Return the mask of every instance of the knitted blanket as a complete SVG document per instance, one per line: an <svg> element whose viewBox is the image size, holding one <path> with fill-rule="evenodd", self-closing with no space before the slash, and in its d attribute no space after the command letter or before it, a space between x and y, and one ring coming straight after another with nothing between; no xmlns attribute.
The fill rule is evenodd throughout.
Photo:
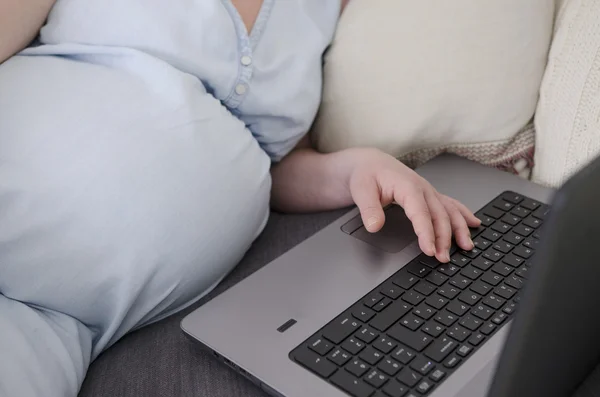
<svg viewBox="0 0 600 397"><path fill-rule="evenodd" d="M534 121L536 133L534 163L531 178L534 182L547 186L559 187L572 175L588 163L600 153L600 0L564 0L557 15L553 40L549 55L548 64L540 89L540 96Z"/></svg>

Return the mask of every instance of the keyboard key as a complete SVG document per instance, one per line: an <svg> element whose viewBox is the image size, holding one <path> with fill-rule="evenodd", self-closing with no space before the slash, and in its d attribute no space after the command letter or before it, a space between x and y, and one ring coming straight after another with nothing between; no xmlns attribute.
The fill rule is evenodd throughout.
<svg viewBox="0 0 600 397"><path fill-rule="evenodd" d="M436 290L436 286L426 281L422 281L413 289L417 292L426 296L430 295Z"/></svg>
<svg viewBox="0 0 600 397"><path fill-rule="evenodd" d="M491 271L487 271L481 278L481 280L493 286L497 286L503 279L503 277L498 274Z"/></svg>
<svg viewBox="0 0 600 397"><path fill-rule="evenodd" d="M404 302L400 300L393 303L388 307L376 316L369 324L369 325L377 330L382 332L386 331L389 327L395 323L402 317L411 310L411 306Z"/></svg>
<svg viewBox="0 0 600 397"><path fill-rule="evenodd" d="M412 274L422 278L424 277L431 272L431 269L427 266L417 261L413 261L406 266L407 271Z"/></svg>
<svg viewBox="0 0 600 397"><path fill-rule="evenodd" d="M461 319L462 320L458 323L460 324L466 328L472 331L476 330L483 324L483 320L478 318L473 315L468 315Z"/></svg>
<svg viewBox="0 0 600 397"><path fill-rule="evenodd" d="M475 267L471 265L469 265L463 269L462 270L460 274L472 280L476 280L483 272L482 270Z"/></svg>
<svg viewBox="0 0 600 397"><path fill-rule="evenodd" d="M494 262L482 256L474 260L472 263L473 266L484 271L488 270L494 263Z"/></svg>
<svg viewBox="0 0 600 397"><path fill-rule="evenodd" d="M451 263L452 263L460 267L464 267L465 266L470 262L469 258L464 256L459 253L455 253L451 258Z"/></svg>
<svg viewBox="0 0 600 397"><path fill-rule="evenodd" d="M503 299L493 294L492 294L488 296L483 300L483 304L488 306L494 309L498 309L504 305L506 301Z"/></svg>
<svg viewBox="0 0 600 397"><path fill-rule="evenodd" d="M361 377L369 370L370 366L362 361L358 359L354 359L344 368L348 371L358 377Z"/></svg>
<svg viewBox="0 0 600 397"><path fill-rule="evenodd" d="M352 311L352 315L357 319L363 322L367 322L372 318L374 317L376 313L372 310L364 306L360 307L357 307Z"/></svg>
<svg viewBox="0 0 600 397"><path fill-rule="evenodd" d="M457 274L450 279L449 283L454 286L460 289L464 289L468 287L472 282L471 280L459 274Z"/></svg>
<svg viewBox="0 0 600 397"><path fill-rule="evenodd" d="M521 246L519 247L518 247L512 252L516 255L525 259L527 259L531 257L534 253L534 250L531 249L526 247Z"/></svg>
<svg viewBox="0 0 600 397"><path fill-rule="evenodd" d="M392 300L386 297L383 298L383 299L379 301L376 305L373 306L373 310L380 312L386 308L392 301Z"/></svg>
<svg viewBox="0 0 600 397"><path fill-rule="evenodd" d="M514 204L504 200L500 198L493 201L492 204L494 207L499 209L503 211L509 211L514 208Z"/></svg>
<svg viewBox="0 0 600 397"><path fill-rule="evenodd" d="M505 319L509 316L505 313L501 312L497 313L496 314L492 319L492 322L499 325L503 323Z"/></svg>
<svg viewBox="0 0 600 397"><path fill-rule="evenodd" d="M507 276L515 269L509 265L501 262L496 264L492 267L492 271L506 277Z"/></svg>
<svg viewBox="0 0 600 397"><path fill-rule="evenodd" d="M533 200L529 198L525 198L523 202L520 203L520 206L525 208L531 211L533 211L540 207L541 205L541 203L537 201Z"/></svg>
<svg viewBox="0 0 600 397"><path fill-rule="evenodd" d="M418 329L424 322L424 320L418 317L412 313L405 315L400 321L400 324L404 325L404 326L413 331Z"/></svg>
<svg viewBox="0 0 600 397"><path fill-rule="evenodd" d="M337 371L330 379L331 382L349 394L355 397L369 397L374 391L373 387L370 386L363 381L354 377L349 372L345 371Z"/></svg>
<svg viewBox="0 0 600 397"><path fill-rule="evenodd" d="M492 243L492 242L485 239L481 236L479 236L474 239L473 240L474 246L482 251L483 251L489 247Z"/></svg>
<svg viewBox="0 0 600 397"><path fill-rule="evenodd" d="M502 237L502 233L500 233L491 229L486 229L480 236L491 242L495 242L501 238Z"/></svg>
<svg viewBox="0 0 600 397"><path fill-rule="evenodd" d="M416 389L422 394L425 394L434 386L433 382L432 382L428 380L424 380L420 382Z"/></svg>
<svg viewBox="0 0 600 397"><path fill-rule="evenodd" d="M422 327L422 331L434 337L436 337L443 333L445 329L442 325L438 323L433 321L429 321Z"/></svg>
<svg viewBox="0 0 600 397"><path fill-rule="evenodd" d="M418 306L417 306L413 312L415 314L421 318L425 320L427 320L431 318L436 312L436 310L428 305L424 303L422 303Z"/></svg>
<svg viewBox="0 0 600 397"><path fill-rule="evenodd" d="M405 365L409 363L416 355L416 353L407 348L403 346L400 346L391 356L391 357Z"/></svg>
<svg viewBox="0 0 600 397"><path fill-rule="evenodd" d="M514 247L514 245L505 241L500 240L494 244L493 247L496 250L505 254L509 253Z"/></svg>
<svg viewBox="0 0 600 397"><path fill-rule="evenodd" d="M495 331L495 330L497 327L494 323L488 322L490 323L486 323L480 330L481 333L485 335L488 335Z"/></svg>
<svg viewBox="0 0 600 397"><path fill-rule="evenodd" d="M450 264L445 264L437 268L437 271L446 275L450 277L456 274L460 269L459 267L453 264L449 263Z"/></svg>
<svg viewBox="0 0 600 397"><path fill-rule="evenodd" d="M510 302L505 305L506 306L502 309L503 311L503 312L509 315L515 312L516 308L516 304L514 302Z"/></svg>
<svg viewBox="0 0 600 397"><path fill-rule="evenodd" d="M516 293L517 291L514 289L504 284L503 284L496 288L494 292L494 293L499 296L503 298L508 299L512 298Z"/></svg>
<svg viewBox="0 0 600 397"><path fill-rule="evenodd" d="M448 276L444 275L443 274L436 271L435 271L431 273L426 277L426 280L438 286L443 285L449 278Z"/></svg>
<svg viewBox="0 0 600 397"><path fill-rule="evenodd" d="M371 370L364 379L366 383L367 383L376 388L380 387L388 381L388 376L384 374L377 370Z"/></svg>
<svg viewBox="0 0 600 397"><path fill-rule="evenodd" d="M461 361L461 359L456 355L452 355L444 362L444 366L448 368L453 368L457 366Z"/></svg>
<svg viewBox="0 0 600 397"><path fill-rule="evenodd" d="M462 357L466 357L473 349L473 348L467 345L463 345L458 348L456 353L460 356Z"/></svg>
<svg viewBox="0 0 600 397"><path fill-rule="evenodd" d="M431 375L430 376L431 379L437 382L439 382L445 376L445 372L441 371L443 370L436 369L438 370L433 371Z"/></svg>
<svg viewBox="0 0 600 397"><path fill-rule="evenodd" d="M410 348L420 352L432 342L433 338L419 331L412 331L400 324L397 324L392 327L388 333L394 339Z"/></svg>
<svg viewBox="0 0 600 397"><path fill-rule="evenodd" d="M471 306L475 304L481 299L481 295L475 293L471 291L463 291L459 296L459 300Z"/></svg>
<svg viewBox="0 0 600 397"><path fill-rule="evenodd" d="M503 260L504 263L508 264L513 267L518 267L524 264L524 259L515 255L511 253L512 254L507 255Z"/></svg>
<svg viewBox="0 0 600 397"><path fill-rule="evenodd" d="M459 325L456 325L452 327L447 331L447 335L455 339L460 342L462 342L468 338L471 334L471 331Z"/></svg>
<svg viewBox="0 0 600 397"><path fill-rule="evenodd" d="M333 362L339 366L343 366L344 365L352 358L351 354L347 352L340 348L335 348L327 357L328 359Z"/></svg>
<svg viewBox="0 0 600 397"><path fill-rule="evenodd" d="M295 359L301 364L317 374L322 377L327 378L333 374L337 370L337 366L333 363L329 361L325 358L312 351L305 348L299 348L295 353Z"/></svg>
<svg viewBox="0 0 600 397"><path fill-rule="evenodd" d="M370 293L363 301L364 305L370 308L371 308L381 300L384 299L382 295L378 293Z"/></svg>
<svg viewBox="0 0 600 397"><path fill-rule="evenodd" d="M475 214L481 222L481 225L485 227L488 227L495 222L495 219L482 213Z"/></svg>
<svg viewBox="0 0 600 397"><path fill-rule="evenodd" d="M470 290L471 290L483 296L487 295L488 292L491 291L492 287L488 284L480 280L478 280L471 285Z"/></svg>
<svg viewBox="0 0 600 397"><path fill-rule="evenodd" d="M434 257L427 256L426 254L422 253L417 258L421 263L433 269L440 265L440 262Z"/></svg>
<svg viewBox="0 0 600 397"><path fill-rule="evenodd" d="M447 337L443 337L438 339L425 350L424 354L429 358L434 361L438 362L442 362L450 354L451 354L458 345L458 343L451 339Z"/></svg>
<svg viewBox="0 0 600 397"><path fill-rule="evenodd" d="M444 325L448 327L455 323L457 321L458 317L455 315L445 310L442 311L435 316L435 320Z"/></svg>
<svg viewBox="0 0 600 397"><path fill-rule="evenodd" d="M514 232L524 237L527 237L533 233L534 229L530 227L520 224L513 229Z"/></svg>
<svg viewBox="0 0 600 397"><path fill-rule="evenodd" d="M413 290L411 290L404 294L401 299L413 305L417 305L426 298L425 296Z"/></svg>
<svg viewBox="0 0 600 397"><path fill-rule="evenodd" d="M364 343L357 338L353 337L351 337L342 343L341 347L352 354L358 354L365 347L365 343Z"/></svg>
<svg viewBox="0 0 600 397"><path fill-rule="evenodd" d="M468 341L471 345L476 346L477 346L480 344L485 340L485 336L484 335L480 333L476 333L471 336Z"/></svg>
<svg viewBox="0 0 600 397"><path fill-rule="evenodd" d="M378 332L369 327L363 327L360 331L355 334L356 337L366 343L370 343L378 337Z"/></svg>
<svg viewBox="0 0 600 397"><path fill-rule="evenodd" d="M494 310L484 305L478 304L480 305L475 306L471 313L477 317L478 317L483 320L487 320L488 319L494 314Z"/></svg>
<svg viewBox="0 0 600 397"><path fill-rule="evenodd" d="M446 298L450 299L454 299L460 292L461 290L452 286L448 284L447 284L440 288L439 287L438 293Z"/></svg>
<svg viewBox="0 0 600 397"><path fill-rule="evenodd" d="M504 257L504 254L492 248L491 248L484 252L483 257L490 260L494 262L496 262L500 260Z"/></svg>
<svg viewBox="0 0 600 397"><path fill-rule="evenodd" d="M535 216L530 216L524 220L523 223L524 225L533 228L531 229L536 229L542 225L542 220L539 219L534 217Z"/></svg>
<svg viewBox="0 0 600 397"><path fill-rule="evenodd" d="M503 237L503 241L505 241L513 245L513 246L518 245L522 240L523 242L524 237L515 233L512 230L511 232L507 234Z"/></svg>
<svg viewBox="0 0 600 397"><path fill-rule="evenodd" d="M368 364L375 365L384 357L384 354L370 346L368 346L360 353L359 358L364 361L368 363Z"/></svg>
<svg viewBox="0 0 600 397"><path fill-rule="evenodd" d="M470 307L458 301L452 301L446 308L448 311L458 316L462 316L464 314L470 309Z"/></svg>
<svg viewBox="0 0 600 397"><path fill-rule="evenodd" d="M386 397L407 397L406 394L409 389L406 385L401 384L395 380L390 380L382 389ZM380 396L375 396L378 397Z"/></svg>
<svg viewBox="0 0 600 397"><path fill-rule="evenodd" d="M498 209L492 206L486 207L483 211L484 214L489 216L495 219L499 219L504 215L504 211Z"/></svg>
<svg viewBox="0 0 600 397"><path fill-rule="evenodd" d="M392 280L393 283L406 290L410 289L414 285L419 281L419 278L411 274L409 274L407 269L403 268Z"/></svg>
<svg viewBox="0 0 600 397"><path fill-rule="evenodd" d="M414 360L410 363L410 367L418 372L422 375L427 375L435 366L435 364L431 361L423 356L419 356Z"/></svg>
<svg viewBox="0 0 600 397"><path fill-rule="evenodd" d="M524 208L519 206L511 211L511 214L513 214L520 217L520 218L524 218L528 216L531 212L530 210Z"/></svg>
<svg viewBox="0 0 600 397"><path fill-rule="evenodd" d="M524 200L523 196L517 193L513 192L504 192L501 197L505 200L513 204L518 204Z"/></svg>
<svg viewBox="0 0 600 397"><path fill-rule="evenodd" d="M373 347L386 354L393 350L397 345L397 343L391 339L385 336L380 337L374 344L373 342Z"/></svg>
<svg viewBox="0 0 600 397"><path fill-rule="evenodd" d="M334 345L326 340L322 338L318 337L314 337L308 344L308 347L315 352L321 355L325 355L330 351L333 349Z"/></svg>
<svg viewBox="0 0 600 397"><path fill-rule="evenodd" d="M399 372L402 367L402 365L396 361L389 358L386 358L379 363L378 368L384 373L390 376L394 376Z"/></svg>
<svg viewBox="0 0 600 397"><path fill-rule="evenodd" d="M436 294L437 295L432 295L428 297L425 301L425 303L437 309L441 309L447 304L449 300L443 297Z"/></svg>
<svg viewBox="0 0 600 397"><path fill-rule="evenodd" d="M340 343L354 332L358 330L361 325L358 321L349 316L341 316L325 327L323 331L323 336L327 339L336 344Z"/></svg>
<svg viewBox="0 0 600 397"><path fill-rule="evenodd" d="M516 216L512 214L505 214L501 219L502 222L509 225L514 226L518 224L521 220L521 218Z"/></svg>
<svg viewBox="0 0 600 397"><path fill-rule="evenodd" d="M392 282L392 281L388 281L379 289L380 293L388 297L389 298L394 300L401 296L404 292L404 290Z"/></svg>
<svg viewBox="0 0 600 397"><path fill-rule="evenodd" d="M538 248L539 246L539 240L535 238L531 237L529 237L523 242L523 246L534 250Z"/></svg>
<svg viewBox="0 0 600 397"><path fill-rule="evenodd" d="M548 206L544 206L544 205L534 211L532 215L537 218L541 220L543 220L546 218L550 211L550 209Z"/></svg>
<svg viewBox="0 0 600 397"><path fill-rule="evenodd" d="M512 227L512 226L501 221L496 221L492 226L492 230L494 230L498 232L503 234L509 232Z"/></svg>
<svg viewBox="0 0 600 397"><path fill-rule="evenodd" d="M410 387L412 387L416 385L422 378L422 376L417 372L407 367L405 367L400 373L396 380L398 380L404 384Z"/></svg>
<svg viewBox="0 0 600 397"><path fill-rule="evenodd" d="M459 251L461 255L462 255L471 259L473 259L480 255L482 251L482 250L477 247L475 247L469 251L465 251L463 250Z"/></svg>
<svg viewBox="0 0 600 397"><path fill-rule="evenodd" d="M523 279L516 276L511 276L504 280L504 282L508 285L509 285L514 288L519 289L523 288Z"/></svg>

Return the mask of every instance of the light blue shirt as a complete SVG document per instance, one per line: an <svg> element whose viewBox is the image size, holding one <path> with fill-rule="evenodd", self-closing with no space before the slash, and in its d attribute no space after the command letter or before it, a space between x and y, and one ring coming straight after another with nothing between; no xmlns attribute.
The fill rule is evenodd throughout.
<svg viewBox="0 0 600 397"><path fill-rule="evenodd" d="M93 52L102 52L106 64L106 55L112 53L116 63L124 50L132 50L162 60L181 71L200 79L207 91L213 95L233 114L242 120L273 161L278 161L288 153L306 133L314 120L320 103L322 86L322 57L332 40L340 12L340 0L265 0L250 35L231 0L58 0L41 32L40 40L43 46L28 51L35 53L66 55L93 62ZM145 68L141 56L135 67L139 73L153 73L151 67Z"/></svg>

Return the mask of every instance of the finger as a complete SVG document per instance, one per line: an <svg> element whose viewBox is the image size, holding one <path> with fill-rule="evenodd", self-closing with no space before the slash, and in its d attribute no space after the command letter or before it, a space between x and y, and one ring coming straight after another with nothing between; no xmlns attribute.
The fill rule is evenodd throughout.
<svg viewBox="0 0 600 397"><path fill-rule="evenodd" d="M469 227L475 228L481 225L481 220L474 215L472 211L471 211L463 204L457 200L447 196L444 196L449 200L450 200L459 211L465 220Z"/></svg>
<svg viewBox="0 0 600 397"><path fill-rule="evenodd" d="M461 248L468 251L473 249L474 245L471 238L469 227L465 218L454 202L454 201L444 196L440 196L440 200L445 207L450 219L454 236L457 243Z"/></svg>
<svg viewBox="0 0 600 397"><path fill-rule="evenodd" d="M418 237L421 250L428 256L435 256L436 252L435 239L435 235L430 212L422 190L414 187L410 191L405 193L401 191L403 189L397 188L394 192L394 198L397 203L403 207L406 215L412 223L414 231Z"/></svg>
<svg viewBox="0 0 600 397"><path fill-rule="evenodd" d="M450 260L449 252L452 241L452 226L450 218L444 205L440 201L436 193L431 189L426 189L425 196L431 212L435 235L436 235L436 257L442 262L449 262Z"/></svg>
<svg viewBox="0 0 600 397"><path fill-rule="evenodd" d="M370 178L365 178L359 181L352 187L351 192L354 201L359 209L363 223L368 232L374 233L378 231L383 227L385 220L385 215L382 207L379 187L374 179Z"/></svg>

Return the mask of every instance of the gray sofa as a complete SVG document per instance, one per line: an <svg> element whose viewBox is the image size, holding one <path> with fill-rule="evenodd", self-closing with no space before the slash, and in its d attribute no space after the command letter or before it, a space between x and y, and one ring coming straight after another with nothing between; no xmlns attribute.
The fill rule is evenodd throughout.
<svg viewBox="0 0 600 397"><path fill-rule="evenodd" d="M244 378L223 365L184 336L179 325L182 318L193 309L230 287L345 213L345 210L309 215L285 215L273 213L265 230L235 270L215 291L192 308L129 335L100 356L92 365L80 393L81 397L266 397L265 393ZM600 397L600 365L577 390L575 397Z"/></svg>

